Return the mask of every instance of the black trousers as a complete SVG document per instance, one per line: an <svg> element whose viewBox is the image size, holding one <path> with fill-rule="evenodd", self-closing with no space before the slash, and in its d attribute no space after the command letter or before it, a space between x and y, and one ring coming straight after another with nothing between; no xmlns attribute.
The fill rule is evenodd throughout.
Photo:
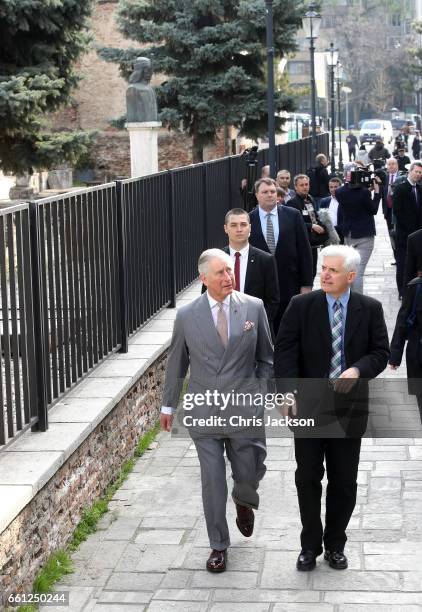
<svg viewBox="0 0 422 612"><path fill-rule="evenodd" d="M295 454L297 465L295 476L302 526L301 539L301 546L303 550L313 550L319 555L322 551L322 541L327 550L342 551L347 540L346 529L356 504L357 479L361 442L360 438L327 439L295 438ZM326 467L328 483L326 497L326 507L325 528L323 529L321 518L322 479L324 475L324 458Z"/></svg>
<svg viewBox="0 0 422 612"><path fill-rule="evenodd" d="M404 276L406 256L406 244L400 243L396 244L395 258L396 260L396 282L399 295L402 296L404 289L403 285L404 283Z"/></svg>

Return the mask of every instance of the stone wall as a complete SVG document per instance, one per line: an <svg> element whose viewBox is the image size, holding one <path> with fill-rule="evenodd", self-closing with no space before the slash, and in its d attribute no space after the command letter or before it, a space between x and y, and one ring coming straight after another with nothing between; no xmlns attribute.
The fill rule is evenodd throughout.
<svg viewBox="0 0 422 612"><path fill-rule="evenodd" d="M95 165L94 169L95 179L104 182L114 179L119 176L130 176L130 151L129 136L127 130L109 130L98 133L91 157ZM158 143L159 161L159 170L166 170L192 164L192 141L190 137L184 134L174 132L162 129L159 135ZM225 155L225 138L222 130L217 136L215 144L204 148L204 160L208 161Z"/></svg>
<svg viewBox="0 0 422 612"><path fill-rule="evenodd" d="M115 480L123 463L132 457L139 438L153 426L159 417L161 389L164 380L166 352L142 375L140 379L65 463L0 536L0 594L7 595L13 592L30 592L34 578L49 556L56 550L65 546L81 518L82 510L103 495L109 484Z"/></svg>

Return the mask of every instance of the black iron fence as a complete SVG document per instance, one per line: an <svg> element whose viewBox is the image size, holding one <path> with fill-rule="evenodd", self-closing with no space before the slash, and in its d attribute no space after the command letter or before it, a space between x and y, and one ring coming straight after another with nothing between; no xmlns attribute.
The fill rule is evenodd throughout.
<svg viewBox="0 0 422 612"><path fill-rule="evenodd" d="M234 156L159 173L155 175L115 182L0 210L0 323L1 341L0 404L3 410L0 420L0 447L4 445L30 426L45 431L48 426L48 408L110 354L118 350L127 351L128 337L135 332L162 308L175 305L176 295L197 278L197 257L206 248L223 246L226 242L223 227L224 214L231 208L241 206L240 184L245 175L245 163L241 156ZM292 174L305 171L311 164L311 140L308 138L277 146L277 167L289 169ZM318 136L318 150L328 155L328 133ZM258 172L268 161L268 151L263 150L258 153Z"/></svg>

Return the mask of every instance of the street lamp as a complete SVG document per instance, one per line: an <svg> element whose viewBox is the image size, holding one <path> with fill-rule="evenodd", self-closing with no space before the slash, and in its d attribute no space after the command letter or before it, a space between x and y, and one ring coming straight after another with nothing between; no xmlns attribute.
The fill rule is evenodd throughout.
<svg viewBox="0 0 422 612"><path fill-rule="evenodd" d="M274 83L274 57L273 34L273 0L266 0L266 35L267 57L267 96L268 118L269 161L270 171L270 176L275 179L276 175L275 142L275 132Z"/></svg>
<svg viewBox="0 0 422 612"><path fill-rule="evenodd" d="M345 100L346 110L346 130L350 129L349 128L349 102L348 95L353 92L351 88L347 86L343 86L341 89L342 92L345 93L346 101Z"/></svg>
<svg viewBox="0 0 422 612"><path fill-rule="evenodd" d="M330 94L331 104L331 172L335 174L335 80L334 69L337 64L338 60L338 50L334 48L334 44L330 42L330 49L326 53L327 63L330 68L330 73L331 78L330 82L331 88Z"/></svg>
<svg viewBox="0 0 422 612"><path fill-rule="evenodd" d="M342 147L342 142L341 119L341 82L343 78L343 68L340 62L337 62L336 69L337 90L338 102L338 124L339 146L339 161L338 168L341 173L344 168L343 164Z"/></svg>
<svg viewBox="0 0 422 612"><path fill-rule="evenodd" d="M315 41L318 37L321 21L321 16L315 9L315 5L311 4L303 19L303 30L304 28L306 38L309 39L310 47L311 80L311 106L312 128L312 146L314 159L318 153L317 149L316 130L316 95L315 72L314 53L315 55Z"/></svg>

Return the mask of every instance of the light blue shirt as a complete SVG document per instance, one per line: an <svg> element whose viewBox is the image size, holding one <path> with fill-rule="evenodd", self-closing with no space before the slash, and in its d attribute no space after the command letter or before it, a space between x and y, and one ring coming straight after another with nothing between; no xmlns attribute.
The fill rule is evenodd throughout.
<svg viewBox="0 0 422 612"><path fill-rule="evenodd" d="M337 300L340 302L342 310L342 335L341 358L341 370L344 371L345 369L344 342L346 321L348 304L350 297L350 289L349 289L337 299L326 293L326 296L330 326L332 329L334 314L334 306Z"/></svg>
<svg viewBox="0 0 422 612"><path fill-rule="evenodd" d="M266 240L267 230L267 214L272 214L272 220L274 232L275 243L277 247L277 245L279 234L279 228L278 209L276 204L273 209L268 213L259 206L258 207L259 214L263 236Z"/></svg>

